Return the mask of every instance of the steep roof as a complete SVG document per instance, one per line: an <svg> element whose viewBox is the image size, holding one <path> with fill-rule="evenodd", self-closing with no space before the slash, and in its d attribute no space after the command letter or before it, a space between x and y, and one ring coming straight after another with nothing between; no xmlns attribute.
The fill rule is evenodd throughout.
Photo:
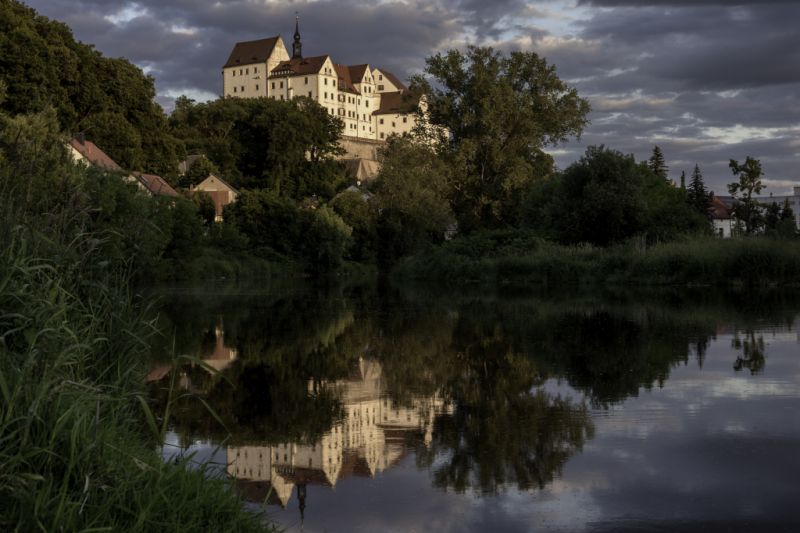
<svg viewBox="0 0 800 533"><path fill-rule="evenodd" d="M731 215L731 210L721 198L717 196L713 196L711 201L710 212L713 219L724 220L732 218Z"/></svg>
<svg viewBox="0 0 800 533"><path fill-rule="evenodd" d="M202 181L194 188L197 190L205 190L199 188L205 185L207 181L211 180L212 181L216 180L225 187L234 193L238 195L239 191L223 179L215 174L211 173Z"/></svg>
<svg viewBox="0 0 800 533"><path fill-rule="evenodd" d="M338 83L338 89L341 91L350 92L356 94L360 94L358 90L353 86L350 67L343 65L339 64L335 64L334 66L338 75L339 82Z"/></svg>
<svg viewBox="0 0 800 533"><path fill-rule="evenodd" d="M140 173L141 172L134 172L134 175L139 182L150 192L155 195L161 195L173 197L178 197L179 195L163 178L157 175Z"/></svg>
<svg viewBox="0 0 800 533"><path fill-rule="evenodd" d="M223 68L233 67L233 66L265 63L272 53L281 36L276 36L270 38L236 43L228 59Z"/></svg>
<svg viewBox="0 0 800 533"><path fill-rule="evenodd" d="M383 75L402 92L409 90L406 85L396 76L392 73L388 71L381 68L378 68Z"/></svg>
<svg viewBox="0 0 800 533"><path fill-rule="evenodd" d="M72 138L68 144L78 152L93 165L112 171L122 171L121 167L91 141L83 140Z"/></svg>
<svg viewBox="0 0 800 533"><path fill-rule="evenodd" d="M270 77L280 77L301 75L316 74L321 70L324 64L329 57L327 54L322 56L300 58L295 58L279 63L271 72Z"/></svg>
<svg viewBox="0 0 800 533"><path fill-rule="evenodd" d="M373 112L373 115L392 114L403 114L413 112L420 100L411 96L408 93L396 92L380 93L380 105L379 109Z"/></svg>
<svg viewBox="0 0 800 533"><path fill-rule="evenodd" d="M363 64L359 65L354 65L348 67L352 80L354 80L354 83L361 83L365 73L370 65L367 64Z"/></svg>

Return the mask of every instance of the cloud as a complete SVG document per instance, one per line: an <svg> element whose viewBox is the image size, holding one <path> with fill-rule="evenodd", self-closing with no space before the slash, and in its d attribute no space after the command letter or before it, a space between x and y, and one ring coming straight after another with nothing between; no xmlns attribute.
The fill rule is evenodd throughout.
<svg viewBox="0 0 800 533"><path fill-rule="evenodd" d="M160 101L168 107L175 96L185 93L203 100L221 92L221 67L235 42L280 34L286 39L292 34L295 11L299 11L305 52L309 55L331 54L337 62L377 64L403 77L424 69L424 58L451 47L489 44L502 51L521 49L540 53L593 104L592 122L581 140L559 147L556 156L561 168L575 160L588 144L602 144L646 158L656 143L663 148L676 179L682 168L700 164L710 185L720 193L731 178L726 161L748 155L761 159L776 194L799 182L797 132L800 121L800 32L795 31L800 9L796 1L654 0L501 0L493 3L476 0L445 0L437 3L420 0L231 0L141 0L132 3L107 0L29 0L29 4L43 14L70 24L79 40L93 44L106 55L127 57L155 78Z"/></svg>

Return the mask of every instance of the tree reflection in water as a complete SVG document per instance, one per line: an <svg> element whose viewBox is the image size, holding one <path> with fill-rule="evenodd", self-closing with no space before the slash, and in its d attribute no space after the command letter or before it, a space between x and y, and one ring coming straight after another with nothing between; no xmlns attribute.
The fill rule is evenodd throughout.
<svg viewBox="0 0 800 533"><path fill-rule="evenodd" d="M603 409L653 386L663 386L674 366L688 364L692 353L701 366L707 347L721 324L734 320L747 323L747 316L731 315L729 304L714 302L693 306L690 314L684 301L553 300L532 298L486 299L408 299L364 290L348 296L304 292L277 298L237 296L192 302L174 301L164 307L162 329L176 332L179 353L192 353L208 358L231 353L217 377L195 367L176 368L223 420L225 429L207 414L201 403L185 400L174 408L173 428L188 442L199 436L229 443L231 452L251 462L232 463L230 471L251 481L268 480L286 502L295 484L305 486L321 479L330 486L346 475L375 475L414 450L418 467L431 470L435 486L460 491L495 492L511 485L523 489L544 488L594 434L589 408ZM743 350L734 367L757 373L764 367L764 341L751 330L734 340L734 347ZM553 380L570 385L575 394L559 397L547 384ZM162 386L153 385L153 398L163 404L166 397ZM152 380L164 382L166 373L154 371ZM781 306L773 306L778 320L791 320L780 313Z"/></svg>

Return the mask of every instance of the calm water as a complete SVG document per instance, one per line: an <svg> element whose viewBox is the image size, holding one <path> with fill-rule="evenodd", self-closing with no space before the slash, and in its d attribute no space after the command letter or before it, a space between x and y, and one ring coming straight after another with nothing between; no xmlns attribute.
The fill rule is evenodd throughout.
<svg viewBox="0 0 800 533"><path fill-rule="evenodd" d="M360 288L349 290L173 291L164 296L160 325L171 333L155 351L163 361L174 350L204 360L218 375L194 361L155 364L148 378L154 399L163 406L169 382L198 394L215 410L226 428L197 400L179 402L165 455L188 452L235 477L242 495L255 507L265 504L270 517L290 531L326 532L437 531L800 531L800 294L612 294L581 296L425 294Z"/></svg>

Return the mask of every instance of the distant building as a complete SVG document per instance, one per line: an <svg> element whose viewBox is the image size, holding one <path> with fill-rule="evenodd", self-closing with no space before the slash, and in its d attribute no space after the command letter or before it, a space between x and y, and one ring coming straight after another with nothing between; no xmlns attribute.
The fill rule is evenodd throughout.
<svg viewBox="0 0 800 533"><path fill-rule="evenodd" d="M723 238L730 238L734 231L735 223L732 216L733 197L725 197L713 196L711 203L710 210L715 234ZM727 203L724 198L728 198Z"/></svg>
<svg viewBox="0 0 800 533"><path fill-rule="evenodd" d="M109 171L122 173L124 180L134 183L142 190L153 196L158 195L174 197L180 196L161 176L136 172L128 174L111 158L92 142L81 135L71 139L66 145L75 163L82 163Z"/></svg>
<svg viewBox="0 0 800 533"><path fill-rule="evenodd" d="M309 97L325 108L329 114L339 117L344 123L343 135L360 139L383 140L394 134L410 132L416 123L415 109L420 102L409 95L407 87L393 74L384 69L364 64L350 66L336 63L329 55L303 57L299 23L296 23L291 58L281 36L277 36L265 39L236 43L222 70L224 96L247 98L265 97L280 100L288 100L301 96Z"/></svg>
<svg viewBox="0 0 800 533"><path fill-rule="evenodd" d="M110 171L121 172L124 170L104 152L92 142L85 139L82 134L77 137L70 139L67 146L71 156L76 163L80 162Z"/></svg>
<svg viewBox="0 0 800 533"><path fill-rule="evenodd" d="M215 209L215 221L220 223L223 219L223 213L225 206L235 202L239 194L237 190L221 178L211 173L208 177L196 186L190 188L190 194L197 192L202 192L208 194L214 203Z"/></svg>
<svg viewBox="0 0 800 533"><path fill-rule="evenodd" d="M782 207L787 200L793 212L795 219L795 223L796 227L800 228L800 187L793 187L793 194L789 195L771 195L768 197L761 197L755 198L760 204L767 206L774 203L781 207Z"/></svg>

